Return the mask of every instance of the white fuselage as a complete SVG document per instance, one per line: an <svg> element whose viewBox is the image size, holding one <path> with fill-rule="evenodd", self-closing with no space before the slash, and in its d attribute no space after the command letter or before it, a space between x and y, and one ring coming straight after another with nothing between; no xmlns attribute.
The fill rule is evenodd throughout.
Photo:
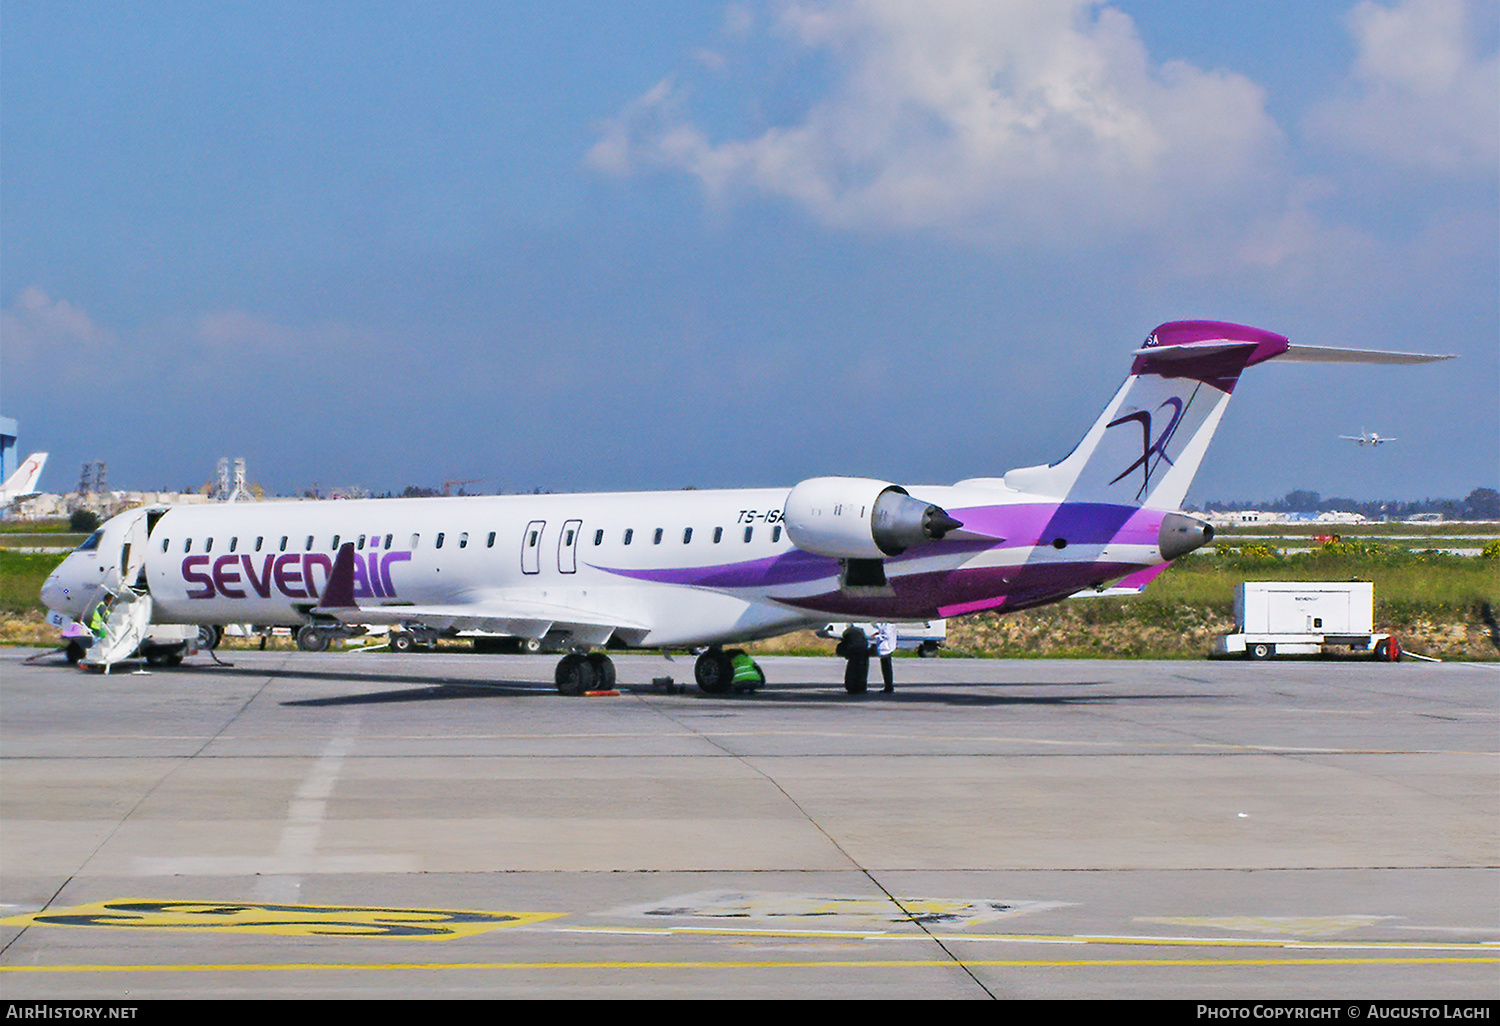
<svg viewBox="0 0 1500 1026"><path fill-rule="evenodd" d="M975 527L885 562L890 585L883 590L841 588L839 559L797 550L782 522L787 489L243 503L132 511L108 521L93 548L73 553L47 583L42 596L48 607L78 618L104 587L129 585L150 590L156 623L293 625L310 621L341 544L355 544L355 597L360 607L393 613L402 608L522 606L569 610L575 619L615 626L615 640L650 647L714 643L775 635L849 614L894 619L929 618L1000 606L1012 595L1016 605L1034 605L1162 561L1155 539L1162 514L1123 508L1089 532L1073 526L1072 545L1058 549L1043 528L1075 513L1065 505L989 482L911 489L921 501L939 503Z"/></svg>

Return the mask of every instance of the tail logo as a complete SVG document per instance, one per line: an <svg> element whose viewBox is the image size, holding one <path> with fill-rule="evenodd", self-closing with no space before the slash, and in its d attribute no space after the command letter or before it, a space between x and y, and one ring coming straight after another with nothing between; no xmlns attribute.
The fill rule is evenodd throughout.
<svg viewBox="0 0 1500 1026"><path fill-rule="evenodd" d="M1166 451L1182 419L1185 407L1182 399L1174 396L1167 399L1157 407L1157 414L1170 405L1172 417L1158 436L1152 441L1153 417L1151 411L1139 410L1116 419L1107 424L1106 429L1130 422L1138 422L1142 429L1142 454L1108 483L1115 484L1138 468L1142 469L1143 479L1136 496L1137 501L1142 499L1148 488L1152 471L1164 460L1170 467L1174 462L1167 456Z"/></svg>

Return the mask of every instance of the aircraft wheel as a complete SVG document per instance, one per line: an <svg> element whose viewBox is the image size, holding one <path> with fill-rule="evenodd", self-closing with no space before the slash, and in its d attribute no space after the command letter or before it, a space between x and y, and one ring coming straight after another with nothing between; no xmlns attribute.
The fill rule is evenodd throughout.
<svg viewBox="0 0 1500 1026"><path fill-rule="evenodd" d="M198 629L198 648L208 650L213 650L217 648L222 636L222 630L214 625L200 625Z"/></svg>
<svg viewBox="0 0 1500 1026"><path fill-rule="evenodd" d="M595 688L596 668L585 656L575 653L571 653L560 660L555 672L555 681L560 693L569 696L578 696Z"/></svg>
<svg viewBox="0 0 1500 1026"><path fill-rule="evenodd" d="M407 631L392 631L389 636L389 647L393 652L406 653L413 651L415 647L415 641L411 633Z"/></svg>
<svg viewBox="0 0 1500 1026"><path fill-rule="evenodd" d="M180 665L183 660L183 653L180 645L170 647L154 647L145 652L145 658L148 665L155 667L170 667Z"/></svg>
<svg viewBox="0 0 1500 1026"><path fill-rule="evenodd" d="M1268 659L1273 655L1275 650L1274 645L1266 643L1255 643L1246 646L1246 657L1252 660L1264 660Z"/></svg>
<svg viewBox="0 0 1500 1026"><path fill-rule="evenodd" d="M695 665L695 682L704 693L717 695L727 693L732 687L734 672L731 660L720 648L715 647L709 649L700 655Z"/></svg>
<svg viewBox="0 0 1500 1026"><path fill-rule="evenodd" d="M327 649L330 643L330 637L326 632L312 625L305 625L298 630L296 637L296 642L299 649L308 652L321 652Z"/></svg>
<svg viewBox="0 0 1500 1026"><path fill-rule="evenodd" d="M71 640L68 645L66 651L66 656L67 662L71 665L76 665L82 660L87 650L83 644L76 640Z"/></svg>
<svg viewBox="0 0 1500 1026"><path fill-rule="evenodd" d="M593 686L594 690L609 690L614 689L616 682L616 672L615 667L611 659L603 653L591 653L587 658L587 663L594 668L595 681Z"/></svg>

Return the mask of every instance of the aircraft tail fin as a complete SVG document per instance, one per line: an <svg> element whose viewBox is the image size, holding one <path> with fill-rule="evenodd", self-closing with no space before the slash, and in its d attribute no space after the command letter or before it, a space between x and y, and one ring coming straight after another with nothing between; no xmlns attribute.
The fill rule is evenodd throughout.
<svg viewBox="0 0 1500 1026"><path fill-rule="evenodd" d="M0 486L0 495L8 502L37 493L36 483L49 455L47 452L37 452L29 455L11 475Z"/></svg>
<svg viewBox="0 0 1500 1026"><path fill-rule="evenodd" d="M1243 369L1276 357L1303 362L1405 364L1450 358L1445 356L1291 345L1285 336L1248 326L1214 321L1179 321L1159 325L1137 351L1128 378L1074 451L1059 464L1013 470L1004 476L1007 487L1063 499L1174 509L1180 506Z"/></svg>

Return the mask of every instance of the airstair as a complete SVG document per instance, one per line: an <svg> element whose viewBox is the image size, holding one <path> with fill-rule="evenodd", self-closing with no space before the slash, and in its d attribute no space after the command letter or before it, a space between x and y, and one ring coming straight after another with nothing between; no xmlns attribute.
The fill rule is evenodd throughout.
<svg viewBox="0 0 1500 1026"><path fill-rule="evenodd" d="M88 669L102 669L107 675L113 665L129 659L135 655L146 635L151 620L152 600L148 594L138 594L128 587L122 587L114 594L114 603L105 622L103 636L96 638L79 666Z"/></svg>

